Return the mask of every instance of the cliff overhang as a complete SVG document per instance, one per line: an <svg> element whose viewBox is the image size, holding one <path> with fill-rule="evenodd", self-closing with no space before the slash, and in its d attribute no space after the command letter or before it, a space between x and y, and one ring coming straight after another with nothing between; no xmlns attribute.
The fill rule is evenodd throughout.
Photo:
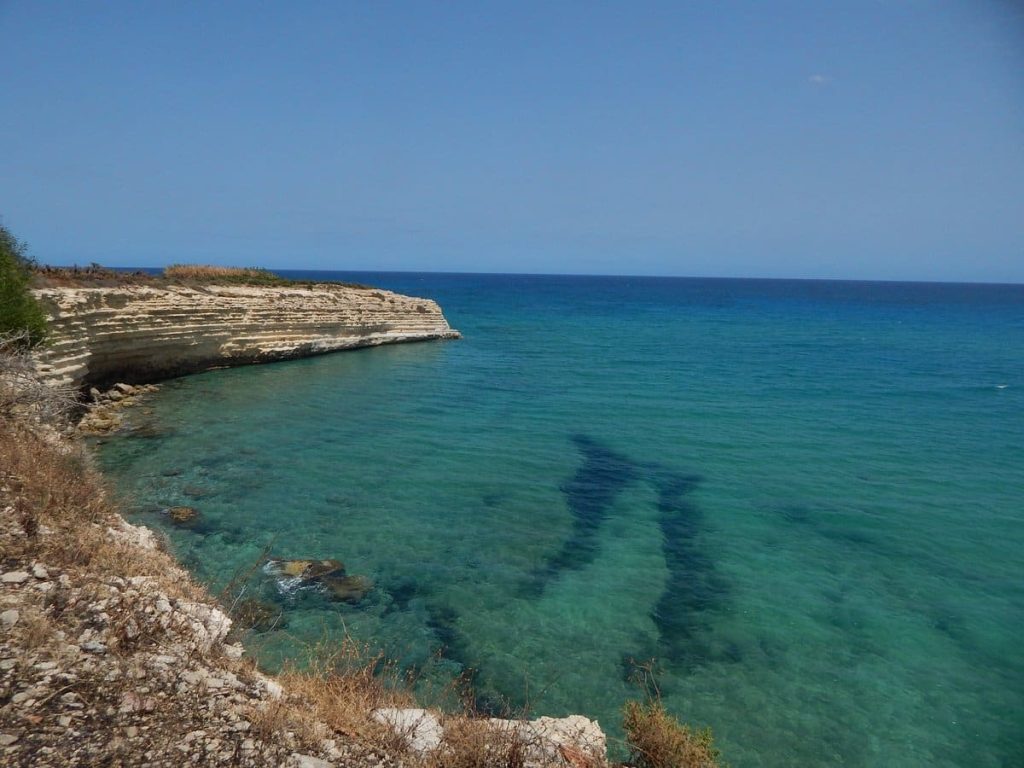
<svg viewBox="0 0 1024 768"><path fill-rule="evenodd" d="M81 389L107 386L116 382L147 383L215 368L287 360L347 349L395 343L458 338L435 301L376 289L320 283L270 287L230 285L180 286L125 285L102 287L48 287L32 291L48 315L50 340L36 355L40 376L52 382Z"/></svg>

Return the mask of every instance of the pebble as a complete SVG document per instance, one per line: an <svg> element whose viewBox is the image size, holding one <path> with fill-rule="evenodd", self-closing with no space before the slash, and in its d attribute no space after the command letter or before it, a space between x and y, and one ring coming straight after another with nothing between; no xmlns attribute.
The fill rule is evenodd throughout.
<svg viewBox="0 0 1024 768"><path fill-rule="evenodd" d="M20 615L19 611L12 609L0 613L0 623L6 628L13 627L19 621Z"/></svg>
<svg viewBox="0 0 1024 768"><path fill-rule="evenodd" d="M46 579L49 577L49 573L46 567L40 564L37 564L33 566L32 575L39 579Z"/></svg>
<svg viewBox="0 0 1024 768"><path fill-rule="evenodd" d="M0 746L9 746L13 744L18 741L19 737L18 735L3 733L5 734L0 734Z"/></svg>
<svg viewBox="0 0 1024 768"><path fill-rule="evenodd" d="M25 571L10 571L12 572L7 572L0 576L0 582L8 584L20 584L26 581L29 577L29 573Z"/></svg>

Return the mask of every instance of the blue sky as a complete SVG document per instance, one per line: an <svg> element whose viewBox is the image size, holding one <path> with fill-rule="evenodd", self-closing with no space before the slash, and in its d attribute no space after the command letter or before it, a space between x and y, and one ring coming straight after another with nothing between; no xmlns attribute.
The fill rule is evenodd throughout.
<svg viewBox="0 0 1024 768"><path fill-rule="evenodd" d="M810 0L806 2L507 2L90 3L0 0L0 216L42 262L147 266L180 261L309 268L1004 281L1024 282L1024 10L1011 0Z"/></svg>

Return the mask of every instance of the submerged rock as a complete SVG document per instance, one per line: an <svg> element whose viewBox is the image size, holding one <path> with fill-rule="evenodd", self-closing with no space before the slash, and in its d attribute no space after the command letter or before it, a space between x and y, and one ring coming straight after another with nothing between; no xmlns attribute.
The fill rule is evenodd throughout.
<svg viewBox="0 0 1024 768"><path fill-rule="evenodd" d="M168 509L167 512L169 519L174 523L180 525L192 524L198 517L198 510L192 507L186 506L176 506Z"/></svg>
<svg viewBox="0 0 1024 768"><path fill-rule="evenodd" d="M271 574L299 579L303 581L313 581L330 575L345 576L345 567L343 563L334 559L313 560L309 559L299 559L295 560L270 560L267 565L267 571Z"/></svg>
<svg viewBox="0 0 1024 768"><path fill-rule="evenodd" d="M348 602L360 602L375 584L369 578L362 576L348 576L338 577L332 576L322 580L329 594L336 599Z"/></svg>

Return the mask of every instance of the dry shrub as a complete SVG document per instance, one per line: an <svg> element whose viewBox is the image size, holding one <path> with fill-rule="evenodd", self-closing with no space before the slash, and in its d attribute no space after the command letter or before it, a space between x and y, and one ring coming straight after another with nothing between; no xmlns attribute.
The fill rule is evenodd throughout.
<svg viewBox="0 0 1024 768"><path fill-rule="evenodd" d="M39 423L58 425L77 405L77 394L72 388L52 385L39 380L28 344L30 337L24 332L0 334L0 420L9 421L16 418L29 419Z"/></svg>
<svg viewBox="0 0 1024 768"><path fill-rule="evenodd" d="M170 557L161 551L146 550L123 538L110 535L110 528L117 528L121 522L98 475L90 468L88 460L80 447L46 438L45 434L19 420L0 419L0 508L9 507L24 535L0 537L0 557L28 561L36 560L65 571L96 575L152 577L169 596L194 600L202 598L203 592L190 580L180 578L180 571L170 568Z"/></svg>
<svg viewBox="0 0 1024 768"><path fill-rule="evenodd" d="M372 652L369 646L358 643L347 636L340 643L333 645L325 641L310 649L306 663L301 667L291 664L278 677L292 698L298 698L317 720L322 722L338 733L388 752L401 750L403 738L372 718L372 711L379 708L415 706L411 692L411 683L399 671L396 664L387 661L382 654Z"/></svg>
<svg viewBox="0 0 1024 768"><path fill-rule="evenodd" d="M624 709L624 728L633 764L639 768L717 768L719 753L714 747L710 728L694 732L666 711L660 698L649 698L646 702L632 701L627 702Z"/></svg>
<svg viewBox="0 0 1024 768"><path fill-rule="evenodd" d="M163 277L172 279L208 281L217 279L262 281L269 280L282 280L277 275L263 268L251 267L236 267L209 265L175 264L164 268Z"/></svg>
<svg viewBox="0 0 1024 768"><path fill-rule="evenodd" d="M426 756L425 763L428 768L524 768L530 746L522 728L506 728L496 727L486 720L458 716L446 722L443 740L438 749Z"/></svg>
<svg viewBox="0 0 1024 768"><path fill-rule="evenodd" d="M28 654L48 644L52 639L56 631L56 626L52 619L44 612L35 607L26 607L21 609L19 620L15 628L19 641L19 646Z"/></svg>
<svg viewBox="0 0 1024 768"><path fill-rule="evenodd" d="M318 722L307 706L299 706L285 698L268 701L250 710L248 718L251 724L251 734L257 738L267 742L279 741L282 735L288 733L293 734L298 744L311 751L316 751L321 741L331 735L322 723Z"/></svg>

